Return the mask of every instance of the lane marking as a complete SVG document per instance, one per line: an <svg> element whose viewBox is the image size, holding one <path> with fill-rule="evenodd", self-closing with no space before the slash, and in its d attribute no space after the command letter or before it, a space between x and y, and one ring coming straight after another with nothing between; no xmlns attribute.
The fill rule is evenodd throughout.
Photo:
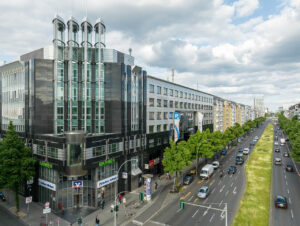
<svg viewBox="0 0 300 226"><path fill-rule="evenodd" d="M193 199L194 195L193 195L187 200L190 201Z"/></svg>
<svg viewBox="0 0 300 226"><path fill-rule="evenodd" d="M229 192L229 190L227 190L227 193L226 191L225 196L227 196Z"/></svg>
<svg viewBox="0 0 300 226"><path fill-rule="evenodd" d="M215 183L215 179L208 185L211 186Z"/></svg>
<svg viewBox="0 0 300 226"><path fill-rule="evenodd" d="M223 186L220 190L221 193L225 187L225 185L223 185Z"/></svg>
<svg viewBox="0 0 300 226"><path fill-rule="evenodd" d="M181 211L183 209L179 209L176 211L177 213Z"/></svg>
<svg viewBox="0 0 300 226"><path fill-rule="evenodd" d="M223 200L222 200L219 205L219 208L223 202Z"/></svg>
<svg viewBox="0 0 300 226"><path fill-rule="evenodd" d="M219 181L218 185L222 184L221 183L221 181Z"/></svg>
<svg viewBox="0 0 300 226"><path fill-rule="evenodd" d="M149 221L149 222L159 225L164 226L168 226L164 223L162 223L155 221L151 221L153 220Z"/></svg>
<svg viewBox="0 0 300 226"><path fill-rule="evenodd" d="M215 190L215 188L214 188L211 193L213 193Z"/></svg>
<svg viewBox="0 0 300 226"><path fill-rule="evenodd" d="M206 210L203 214L204 217L208 212L208 211L211 207L211 206L210 204L207 210L206 208Z"/></svg>
<svg viewBox="0 0 300 226"><path fill-rule="evenodd" d="M287 189L288 195L289 193L289 189Z"/></svg>
<svg viewBox="0 0 300 226"><path fill-rule="evenodd" d="M229 187L232 187L234 183L232 182L231 186Z"/></svg>
<svg viewBox="0 0 300 226"><path fill-rule="evenodd" d="M286 180L286 185L288 185L288 182Z"/></svg>
<svg viewBox="0 0 300 226"><path fill-rule="evenodd" d="M286 173L285 175L285 180L286 178Z"/></svg>
<svg viewBox="0 0 300 226"><path fill-rule="evenodd" d="M192 193L190 192L189 191L186 195L181 197L180 200L184 199Z"/></svg>
<svg viewBox="0 0 300 226"><path fill-rule="evenodd" d="M293 211L291 209L291 215L293 219Z"/></svg>
<svg viewBox="0 0 300 226"><path fill-rule="evenodd" d="M193 214L192 218L194 218L194 216L198 213L199 209Z"/></svg>
<svg viewBox="0 0 300 226"><path fill-rule="evenodd" d="M215 212L211 217L209 221L211 222L215 215Z"/></svg>
<svg viewBox="0 0 300 226"><path fill-rule="evenodd" d="M290 197L289 200L290 204L292 204Z"/></svg>
<svg viewBox="0 0 300 226"><path fill-rule="evenodd" d="M198 180L198 182L196 183L200 184L204 182L204 180Z"/></svg>
<svg viewBox="0 0 300 226"><path fill-rule="evenodd" d="M195 202L197 202L199 200L198 196L194 201Z"/></svg>
<svg viewBox="0 0 300 226"><path fill-rule="evenodd" d="M241 171L238 171L238 175L240 172Z"/></svg>
<svg viewBox="0 0 300 226"><path fill-rule="evenodd" d="M237 187L235 185L233 192L233 194L236 194L236 189Z"/></svg>

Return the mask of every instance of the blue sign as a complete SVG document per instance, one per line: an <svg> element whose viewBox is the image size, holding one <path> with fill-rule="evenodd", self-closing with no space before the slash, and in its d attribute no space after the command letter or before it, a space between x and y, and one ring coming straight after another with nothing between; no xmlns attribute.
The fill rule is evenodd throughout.
<svg viewBox="0 0 300 226"><path fill-rule="evenodd" d="M118 180L118 175L115 175L110 177L97 182L97 188L100 188L104 186L114 182Z"/></svg>
<svg viewBox="0 0 300 226"><path fill-rule="evenodd" d="M173 117L173 112L169 112L169 119L172 119Z"/></svg>
<svg viewBox="0 0 300 226"><path fill-rule="evenodd" d="M72 187L75 188L79 187L83 187L83 181L81 180L79 181L72 181Z"/></svg>
<svg viewBox="0 0 300 226"><path fill-rule="evenodd" d="M177 119L178 120L179 119L180 121L180 114L177 112L175 112L175 121Z"/></svg>

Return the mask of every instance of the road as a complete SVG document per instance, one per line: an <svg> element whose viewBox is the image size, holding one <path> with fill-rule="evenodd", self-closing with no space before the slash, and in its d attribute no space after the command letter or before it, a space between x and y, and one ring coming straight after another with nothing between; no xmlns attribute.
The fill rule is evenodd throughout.
<svg viewBox="0 0 300 226"><path fill-rule="evenodd" d="M273 188L272 211L272 220L271 225L278 226L287 225L291 226L300 224L300 216L299 212L300 208L300 197L299 193L300 189L300 178L296 172L287 172L285 169L286 164L291 164L295 167L294 163L290 157L285 157L282 155L286 152L290 152L290 147L286 144L282 146L280 144L280 138L288 138L284 136L282 131L277 127L275 131L274 140L276 135L278 136L279 147L280 149L280 153L274 153L273 162L276 157L282 158L282 165L280 166L273 164L273 182L272 184ZM281 195L286 197L288 201L288 209L275 208L274 201L274 197L277 195ZM274 149L276 146L274 143ZM298 166L298 171L300 169Z"/></svg>
<svg viewBox="0 0 300 226"><path fill-rule="evenodd" d="M14 215L8 211L8 210L1 205L0 206L0 226L14 226L16 225L21 226L26 226L26 224L25 224L21 221Z"/></svg>
<svg viewBox="0 0 300 226"><path fill-rule="evenodd" d="M180 210L179 203L180 197L162 208L162 209L145 221L147 226L154 225L170 225L174 226L191 225L225 225L226 214L224 210L226 203L228 208L228 226L233 219L238 207L242 196L245 184L245 180L244 165L236 167L238 168L236 174L232 175L225 174L221 179L219 175L219 170L217 170L209 180L194 180L192 184L187 187L181 196L185 201L185 210ZM256 136L260 137L268 123L264 123L261 127L256 129L224 157L220 161L223 169L227 171L230 165L235 165L235 157L238 151L239 147L249 147L250 143L253 139ZM197 193L202 185L206 185L210 188L211 192L207 198L203 200L197 197ZM202 208L196 205L202 205L209 208ZM219 211L211 208L222 209ZM250 152L251 153L253 149L251 147Z"/></svg>

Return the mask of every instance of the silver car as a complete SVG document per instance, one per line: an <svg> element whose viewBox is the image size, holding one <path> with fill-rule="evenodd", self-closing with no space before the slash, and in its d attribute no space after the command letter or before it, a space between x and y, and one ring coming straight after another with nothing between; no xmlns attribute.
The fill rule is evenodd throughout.
<svg viewBox="0 0 300 226"><path fill-rule="evenodd" d="M274 160L275 165L281 165L282 163L281 158L275 158L275 162Z"/></svg>
<svg viewBox="0 0 300 226"><path fill-rule="evenodd" d="M199 191L197 196L200 198L204 199L208 196L209 192L209 188L206 186L202 186Z"/></svg>
<svg viewBox="0 0 300 226"><path fill-rule="evenodd" d="M213 168L216 169L218 168L220 164L219 163L218 161L214 161L213 163L212 161Z"/></svg>

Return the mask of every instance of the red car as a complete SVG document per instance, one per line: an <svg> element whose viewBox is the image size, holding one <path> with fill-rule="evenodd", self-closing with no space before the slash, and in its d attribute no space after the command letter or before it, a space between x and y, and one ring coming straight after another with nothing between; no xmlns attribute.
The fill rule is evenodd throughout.
<svg viewBox="0 0 300 226"><path fill-rule="evenodd" d="M288 164L287 166L286 164L286 171L290 172L294 172L294 170L293 166Z"/></svg>
<svg viewBox="0 0 300 226"><path fill-rule="evenodd" d="M280 196L276 196L275 199L275 207L278 208L283 208L287 209L288 207L288 205L286 197Z"/></svg>

